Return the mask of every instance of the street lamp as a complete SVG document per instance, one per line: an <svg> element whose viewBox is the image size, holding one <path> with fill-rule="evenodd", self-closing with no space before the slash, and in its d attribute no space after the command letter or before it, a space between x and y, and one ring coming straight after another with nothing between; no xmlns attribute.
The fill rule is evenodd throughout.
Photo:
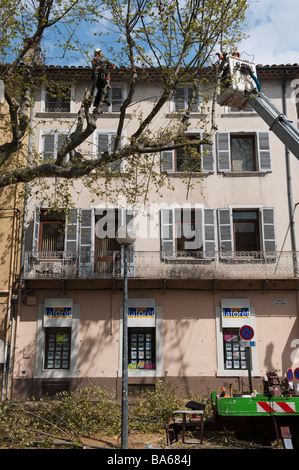
<svg viewBox="0 0 299 470"><path fill-rule="evenodd" d="M134 243L136 239L136 233L133 227L125 225L118 229L116 237L118 242L123 248L124 287L123 292L123 328L122 361L122 398L121 421L121 444L123 449L128 449L128 314L127 308L128 298L128 283L127 272L128 264L127 257L128 247Z"/></svg>

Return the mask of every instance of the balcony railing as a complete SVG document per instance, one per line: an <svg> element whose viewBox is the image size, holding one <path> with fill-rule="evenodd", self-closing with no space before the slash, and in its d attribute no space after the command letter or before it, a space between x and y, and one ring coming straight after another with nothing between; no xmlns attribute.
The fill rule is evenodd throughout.
<svg viewBox="0 0 299 470"><path fill-rule="evenodd" d="M223 253L217 252L210 253L194 252L169 253L146 251L138 252L130 252L128 271L128 276L140 279L275 279L288 279L297 277L297 260L299 256L299 252L227 252ZM121 252L29 252L25 252L24 279L76 279L80 278L107 279L121 278L123 274L123 260Z"/></svg>

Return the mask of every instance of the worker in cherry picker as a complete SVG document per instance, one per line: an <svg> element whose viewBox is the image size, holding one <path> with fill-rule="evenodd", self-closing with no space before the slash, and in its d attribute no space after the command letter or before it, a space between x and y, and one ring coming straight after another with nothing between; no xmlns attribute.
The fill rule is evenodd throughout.
<svg viewBox="0 0 299 470"><path fill-rule="evenodd" d="M229 73L229 64L227 58L227 53L219 54L218 52L217 55L219 59L216 64L217 65L219 66L222 62L224 60L223 70L221 78L221 84L225 86L225 87L229 87L230 85L230 79L228 75ZM241 57L240 56L239 52L235 51L232 53L232 57L237 58Z"/></svg>
<svg viewBox="0 0 299 470"><path fill-rule="evenodd" d="M114 69L116 66L103 56L101 49L97 48L94 52L94 56L93 58L92 65L95 70L98 68L97 73L98 71L98 76L96 85L97 89L97 93L94 102L94 107L98 106L102 98L102 95L106 95L107 88L110 88L110 80L108 72L107 74L107 69ZM109 100L105 97L104 103L109 106L110 104Z"/></svg>

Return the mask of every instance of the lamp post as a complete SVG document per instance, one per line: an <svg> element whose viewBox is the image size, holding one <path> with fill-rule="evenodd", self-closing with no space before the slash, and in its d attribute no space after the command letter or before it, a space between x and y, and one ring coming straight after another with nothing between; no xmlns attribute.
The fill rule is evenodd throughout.
<svg viewBox="0 0 299 470"><path fill-rule="evenodd" d="M136 239L136 235L135 231L132 227L125 225L118 229L116 237L118 242L123 248L123 263L124 273L123 278L124 278L123 301L123 327L122 350L122 397L121 420L121 444L123 449L128 449L128 311L127 307L128 299L128 278L127 274L128 264L127 255L128 251L128 247L134 243Z"/></svg>

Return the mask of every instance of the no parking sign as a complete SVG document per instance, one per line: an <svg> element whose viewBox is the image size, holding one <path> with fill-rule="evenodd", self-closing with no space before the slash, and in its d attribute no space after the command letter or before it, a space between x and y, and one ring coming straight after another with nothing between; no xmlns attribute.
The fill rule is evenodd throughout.
<svg viewBox="0 0 299 470"><path fill-rule="evenodd" d="M250 341L253 337L254 335L254 331L252 327L248 325L245 325L241 327L239 331L239 334L242 339L246 341Z"/></svg>

